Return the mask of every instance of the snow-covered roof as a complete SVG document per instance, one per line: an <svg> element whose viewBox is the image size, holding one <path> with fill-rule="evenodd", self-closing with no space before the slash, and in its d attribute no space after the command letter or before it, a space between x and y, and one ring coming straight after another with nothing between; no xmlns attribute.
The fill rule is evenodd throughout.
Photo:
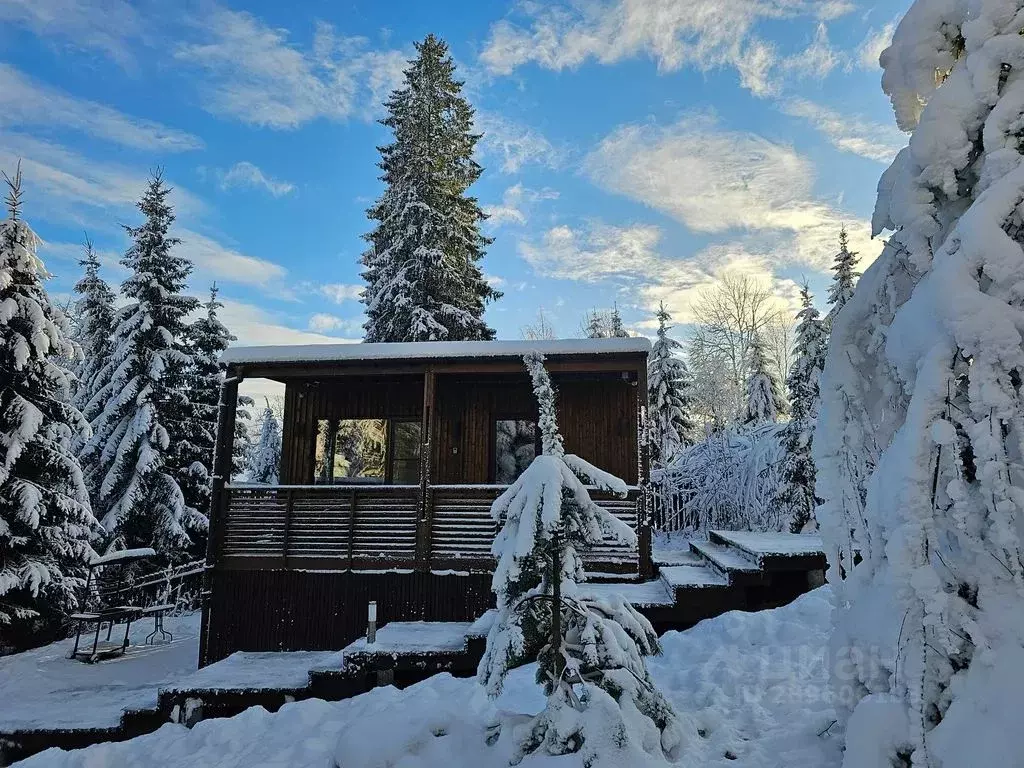
<svg viewBox="0 0 1024 768"><path fill-rule="evenodd" d="M306 362L420 360L443 358L517 358L535 350L547 356L620 354L627 353L649 353L651 346L649 340L643 337L622 338L539 340L376 343L323 344L303 345L231 347L224 353L222 360L227 363L291 363Z"/></svg>

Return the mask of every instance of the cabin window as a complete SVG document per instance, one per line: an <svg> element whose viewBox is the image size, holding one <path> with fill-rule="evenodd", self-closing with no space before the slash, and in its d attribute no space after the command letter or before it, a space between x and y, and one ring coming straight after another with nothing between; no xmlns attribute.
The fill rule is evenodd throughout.
<svg viewBox="0 0 1024 768"><path fill-rule="evenodd" d="M318 420L314 464L314 483L375 483L414 484L419 482L420 433L420 421L390 421L381 419Z"/></svg>
<svg viewBox="0 0 1024 768"><path fill-rule="evenodd" d="M495 425L495 449L494 482L498 484L509 484L515 481L529 465L537 455L538 429L535 421L522 419L498 419Z"/></svg>
<svg viewBox="0 0 1024 768"><path fill-rule="evenodd" d="M420 471L421 424L419 421L394 421L392 425L391 456L390 462L391 468L391 483L401 485L419 484Z"/></svg>
<svg viewBox="0 0 1024 768"><path fill-rule="evenodd" d="M315 459L315 480L320 483L343 482L385 482L387 423L384 419L342 419L338 420L320 420L318 424Z"/></svg>

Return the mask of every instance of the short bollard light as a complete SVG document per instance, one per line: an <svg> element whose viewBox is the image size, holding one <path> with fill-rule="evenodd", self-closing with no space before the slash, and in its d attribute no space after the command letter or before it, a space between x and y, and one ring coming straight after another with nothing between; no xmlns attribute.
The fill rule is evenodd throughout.
<svg viewBox="0 0 1024 768"><path fill-rule="evenodd" d="M368 604L368 622L366 638L367 643L371 644L375 642L377 623L377 605L376 601L370 601Z"/></svg>

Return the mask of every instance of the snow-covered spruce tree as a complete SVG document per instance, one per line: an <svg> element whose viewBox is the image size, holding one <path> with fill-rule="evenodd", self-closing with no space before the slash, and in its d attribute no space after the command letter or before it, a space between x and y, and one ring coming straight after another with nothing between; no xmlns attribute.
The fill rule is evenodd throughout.
<svg viewBox="0 0 1024 768"><path fill-rule="evenodd" d="M790 519L789 530L796 533L814 528L814 511L820 500L815 493L815 468L811 453L813 432L817 416L819 400L819 383L827 345L827 337L823 322L814 306L809 287L805 282L801 290L802 308L797 315L798 321L793 363L787 380L791 419L785 428L783 439L786 453L783 463L783 481L776 499L781 515Z"/></svg>
<svg viewBox="0 0 1024 768"><path fill-rule="evenodd" d="M667 465L681 448L692 440L694 426L689 416L689 374L682 358L677 355L677 350L682 350L682 344L668 336L670 315L662 302L656 315L659 322L656 341L653 346L648 365L649 416L651 428L650 443L652 463L660 467Z"/></svg>
<svg viewBox="0 0 1024 768"><path fill-rule="evenodd" d="M857 279L861 274L855 270L859 261L858 252L850 252L849 247L848 236L845 226L841 226L839 237L840 248L834 259L833 268L833 281L829 289L828 304L830 308L827 314L825 322L827 327L831 327L836 315L852 297Z"/></svg>
<svg viewBox="0 0 1024 768"><path fill-rule="evenodd" d="M415 46L418 54L405 71L403 86L392 93L386 104L388 115L381 123L393 131L395 141L379 149L386 191L367 214L377 224L365 238L371 245L362 258L366 288L361 300L366 305L365 341L374 342L493 339L495 333L483 320L485 304L501 296L485 281L479 265L490 239L480 233L480 224L486 217L475 198L465 194L484 170L472 157L479 135L473 132L473 109L462 95L462 82L454 78L455 68L445 43L431 34Z"/></svg>
<svg viewBox="0 0 1024 768"><path fill-rule="evenodd" d="M621 749L625 766L648 751L675 759L682 747L682 729L672 709L648 675L643 657L661 651L652 626L621 597L594 599L583 596L577 585L586 578L579 551L598 545L607 534L624 543L636 543L634 531L592 501L583 481L624 495L627 489L623 481L566 452L557 426L555 394L541 354L532 352L524 358L538 402L543 452L494 503L491 514L501 527L492 549L498 561L493 580L499 610L478 669L479 680L493 696L499 693L508 670L534 660L538 662L537 682L543 686L548 701L544 710L533 718L517 751L518 760L531 753L561 754L582 753L584 765L590 765L603 750Z"/></svg>
<svg viewBox="0 0 1024 768"><path fill-rule="evenodd" d="M103 384L100 373L111 351L111 343L114 327L114 293L99 273L100 263L90 240L86 237L84 258L78 263L85 269L82 277L75 285L74 290L78 297L74 305L75 313L78 319L76 339L82 350L82 357L76 368L77 381L73 402L89 423L97 416L94 398ZM82 469L87 479L96 477L95 469L83 457ZM79 453L88 435L82 433L73 443L74 450ZM97 496L98 488L89 487L90 499Z"/></svg>
<svg viewBox="0 0 1024 768"><path fill-rule="evenodd" d="M880 181L873 228L894 231L881 255L867 270L833 327L821 388L821 408L814 443L818 494L825 500L816 513L828 546L836 605L833 647L843 660L834 678L846 732L846 765L970 766L1012 764L1024 751L1018 708L1024 641L1024 567L1021 538L1024 527L1024 424L1021 387L1024 357L1019 287L1024 283L1024 164L1020 141L1020 120L1024 103L1024 45L1020 0L916 0L896 29L892 45L882 54L883 86L894 103L898 124L913 135Z"/></svg>
<svg viewBox="0 0 1024 768"><path fill-rule="evenodd" d="M220 389L224 376L220 358L234 337L217 317L217 310L224 305L217 300L217 288L215 284L211 286L209 299L204 306L205 312L184 330L190 346L192 365L187 371L186 386L187 400L180 412L184 422L179 430L185 437L169 446L168 464L181 489L186 506L201 513L188 518L199 527L188 531L195 550L203 551L206 526L202 523L208 515L212 486L212 466L217 424Z"/></svg>
<svg viewBox="0 0 1024 768"><path fill-rule="evenodd" d="M250 454L247 469L248 480L253 483L274 485L278 484L281 455L281 435L279 423L268 399L260 423L259 439Z"/></svg>
<svg viewBox="0 0 1024 768"><path fill-rule="evenodd" d="M743 423L754 427L776 422L780 413L785 413L786 405L781 395L779 385L772 372L772 368L765 353L763 342L759 336L755 336L751 343L746 402L743 417Z"/></svg>
<svg viewBox="0 0 1024 768"><path fill-rule="evenodd" d="M237 399L235 427L232 454L232 477L240 477L246 473L254 446L249 426L249 422L252 417L250 409L254 406L254 401L251 397L244 395L239 395Z"/></svg>
<svg viewBox="0 0 1024 768"><path fill-rule="evenodd" d="M83 450L83 456L95 469L99 498L93 500L99 520L108 533L120 538L128 547L152 546L171 557L189 544L187 529L202 529L206 518L186 502L170 461L181 453L172 453L172 445L187 438L186 431L193 426L188 399L187 379L193 360L185 345L187 334L186 316L198 306L198 299L181 294L193 266L173 251L179 240L168 235L175 216L166 199L170 191L158 170L154 173L138 206L146 219L140 227L126 228L132 242L121 263L133 273L122 285L122 292L130 302L118 312L110 357L100 374L105 384L94 398L98 414L92 423L93 435Z"/></svg>
<svg viewBox="0 0 1024 768"><path fill-rule="evenodd" d="M608 336L615 338L625 338L630 335L624 328L622 319L616 303L614 304L610 314Z"/></svg>
<svg viewBox="0 0 1024 768"><path fill-rule="evenodd" d="M89 542L96 527L81 470L71 448L72 440L88 431L88 424L70 401L71 374L55 361L78 358L80 351L70 338L64 315L52 303L42 282L49 276L36 254L39 239L20 215L22 200L20 165L12 180L4 175L9 191L7 197L8 218L0 224L0 447L0 627L39 617L47 621L75 604L75 592L81 587L86 563L94 554Z"/></svg>

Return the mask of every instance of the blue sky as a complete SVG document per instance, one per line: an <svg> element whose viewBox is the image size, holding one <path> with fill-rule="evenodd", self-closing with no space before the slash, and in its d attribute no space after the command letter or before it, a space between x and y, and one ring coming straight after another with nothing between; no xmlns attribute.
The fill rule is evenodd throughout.
<svg viewBox="0 0 1024 768"><path fill-rule="evenodd" d="M586 310L618 303L628 327L649 333L651 312L660 299L685 323L694 297L730 270L771 280L783 300L791 300L803 276L822 298L838 226L845 223L857 248L870 260L881 250L868 225L878 176L906 138L895 129L876 59L909 0L617 0L537 3L455 2L129 2L122 0L0 0L0 166L9 170L22 157L27 217L45 242L41 253L53 275L51 291L66 295L76 279L84 230L104 256L106 275L115 284L125 276L116 263L127 243L118 225L140 220L133 207L149 169L160 164L173 187L182 247L197 263L192 289L201 294L216 279L225 302L224 319L243 343L296 343L360 337L359 267L366 207L380 193L375 147L389 136L376 122L384 95L397 83L413 42L432 32L447 40L478 114L484 175L473 191L492 215L486 230L494 237L483 270L506 294L487 313L500 338L516 338L542 307L560 335L574 335Z"/></svg>

